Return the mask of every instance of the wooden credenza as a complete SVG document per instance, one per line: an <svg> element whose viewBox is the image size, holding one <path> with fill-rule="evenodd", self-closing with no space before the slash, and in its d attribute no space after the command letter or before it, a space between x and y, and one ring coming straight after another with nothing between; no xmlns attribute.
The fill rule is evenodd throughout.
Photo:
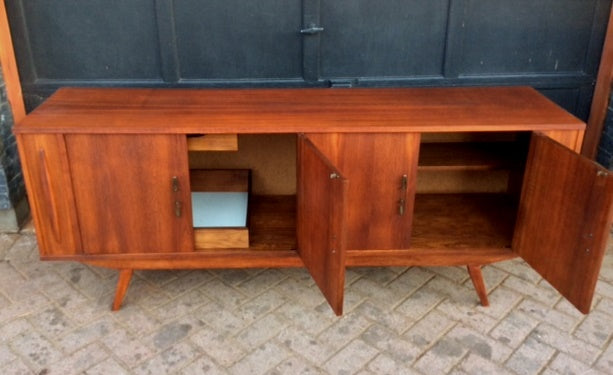
<svg viewBox="0 0 613 375"><path fill-rule="evenodd" d="M62 88L14 128L18 144L41 255L43 260L72 260L121 271L113 308L119 309L134 269L234 268L253 267L306 267L337 315L342 313L345 269L352 266L466 265L482 304L488 304L480 266L521 256L584 314L589 311L610 228L613 179L607 170L578 155L586 125L529 87L502 87L494 88L350 89L249 89L215 90ZM193 169L251 169L252 181L248 213L249 247L240 248L201 247L195 240L191 193L195 185Z"/></svg>

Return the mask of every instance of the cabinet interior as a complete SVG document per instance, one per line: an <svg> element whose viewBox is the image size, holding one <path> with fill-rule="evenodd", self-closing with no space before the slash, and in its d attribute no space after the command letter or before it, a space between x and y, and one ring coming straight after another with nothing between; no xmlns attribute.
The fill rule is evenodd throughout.
<svg viewBox="0 0 613 375"><path fill-rule="evenodd" d="M236 150L228 151L189 151L189 162L192 190L196 184L194 178L198 170L250 170L250 187L248 204L247 223L249 234L249 247L238 251L267 250L296 250L296 135L290 134L240 134L238 138L238 146ZM197 239L196 250L205 251L216 251L208 246L202 246Z"/></svg>
<svg viewBox="0 0 613 375"><path fill-rule="evenodd" d="M521 190L523 175L529 143L530 132L515 132L485 133L471 132L469 133L423 133L421 139L417 173L415 205L412 232L412 248L510 248Z"/></svg>

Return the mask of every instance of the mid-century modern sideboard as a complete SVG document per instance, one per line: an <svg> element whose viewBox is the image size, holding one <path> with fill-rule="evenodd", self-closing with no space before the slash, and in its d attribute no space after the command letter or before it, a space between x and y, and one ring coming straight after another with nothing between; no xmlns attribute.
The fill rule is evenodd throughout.
<svg viewBox="0 0 613 375"><path fill-rule="evenodd" d="M488 303L480 266L520 256L582 312L589 311L610 228L613 178L607 170L578 154L586 125L529 87L474 87L468 88L186 89L62 88L16 126L15 130L42 260L70 260L120 270L113 309L119 309L134 269L242 268L247 267L306 267L337 315L342 313L345 269L354 266L466 266L482 304ZM196 210L208 210L194 203L193 192L213 190L247 193L246 223L225 228L194 228Z"/></svg>

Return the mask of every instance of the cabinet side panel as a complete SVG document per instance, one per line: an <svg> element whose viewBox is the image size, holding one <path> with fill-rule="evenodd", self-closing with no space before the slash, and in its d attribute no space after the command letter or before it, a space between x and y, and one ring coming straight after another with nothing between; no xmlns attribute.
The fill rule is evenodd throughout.
<svg viewBox="0 0 613 375"><path fill-rule="evenodd" d="M396 133L392 134L378 133L344 133L340 134L308 134L307 136L319 150L331 160L340 171L350 182L348 190L347 249L396 249L409 248L410 242L412 221L416 184L417 162L419 153L419 133Z"/></svg>
<svg viewBox="0 0 613 375"><path fill-rule="evenodd" d="M73 134L65 136L72 173L76 204L85 254L151 253L193 251L193 236L190 189L186 140L182 135L102 135Z"/></svg>
<svg viewBox="0 0 613 375"><path fill-rule="evenodd" d="M56 134L29 134L17 136L17 142L32 214L36 230L40 255L44 257L66 256L81 254L81 242L76 212L74 205L74 197L64 139L62 135Z"/></svg>
<svg viewBox="0 0 613 375"><path fill-rule="evenodd" d="M554 130L550 131L541 132L550 138L553 139L572 150L578 153L580 152L582 147L584 135L585 130Z"/></svg>

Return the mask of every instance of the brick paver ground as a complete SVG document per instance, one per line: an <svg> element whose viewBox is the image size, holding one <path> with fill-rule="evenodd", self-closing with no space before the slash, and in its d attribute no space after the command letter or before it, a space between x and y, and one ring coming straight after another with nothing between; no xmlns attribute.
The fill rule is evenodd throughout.
<svg viewBox="0 0 613 375"><path fill-rule="evenodd" d="M460 267L438 268L357 268L348 270L344 317L334 316L306 271L299 269L160 271L136 272L121 312L109 312L117 276L116 271L86 266L78 263L40 262L32 232L17 235L0 234L0 374L242 374L613 374L613 250L609 249L602 269L592 312L587 316L579 313L522 261L515 260L484 267L492 307L480 307L465 269Z"/></svg>

